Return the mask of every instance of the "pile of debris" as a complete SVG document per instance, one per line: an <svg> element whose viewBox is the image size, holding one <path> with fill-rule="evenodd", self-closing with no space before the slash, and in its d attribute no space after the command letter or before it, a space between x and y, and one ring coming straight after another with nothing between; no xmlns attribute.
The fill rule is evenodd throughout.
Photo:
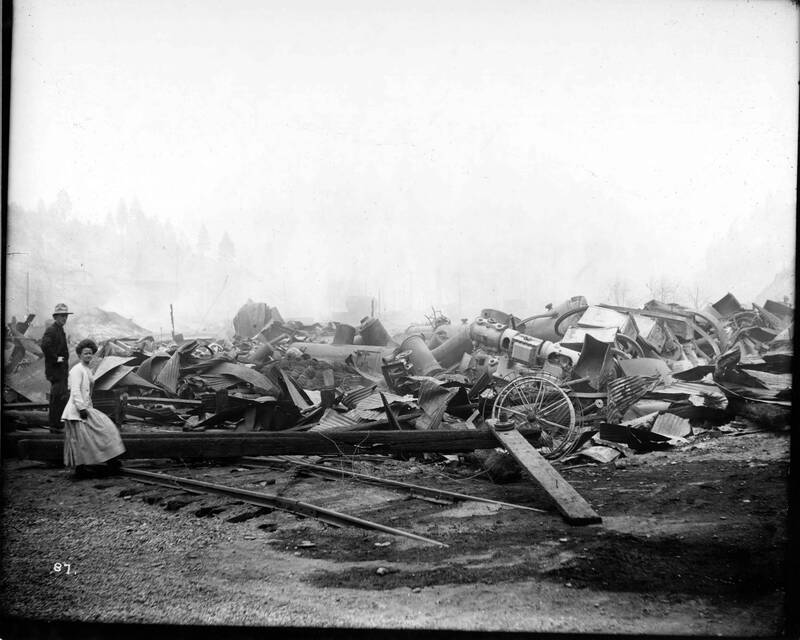
<svg viewBox="0 0 800 640"><path fill-rule="evenodd" d="M523 319L495 309L484 309L472 323L454 324L436 312L427 325L413 325L401 334L391 336L378 318L365 317L357 327L341 323L307 325L285 321L276 307L249 301L234 315L234 339L199 338L158 343L152 336L106 339L94 360L96 404L118 421L178 426L187 431L226 429L239 432L288 430L334 432L365 429L468 430L508 421L535 434L540 452L550 460L579 455L605 461L632 451L675 444L705 426L722 426L740 415L763 425L787 425L790 412L793 308L773 301L746 310L730 293L702 312L653 300L640 309L589 303L578 295L538 316ZM7 357L5 400L13 402L17 420L26 403L44 403L47 390L38 343L24 335L32 319L7 325L6 339L13 347ZM21 424L44 424L42 417Z"/></svg>
<svg viewBox="0 0 800 640"><path fill-rule="evenodd" d="M784 428L791 419L793 308L773 301L746 310L730 293L702 312L652 300L640 309L589 303L578 295L538 316L523 319L495 309L485 309L470 323L454 324L436 312L426 325L414 325L392 337L377 317L364 317L358 327L342 323L308 324L285 320L274 306L249 301L234 315L234 338L185 338L175 333L169 341L156 341L151 335L105 339L91 364L95 377L93 402L120 425L129 458L229 459L255 456L376 454L479 464L494 482L517 478L522 469L547 493L567 521L577 525L599 522L600 518L549 463L609 463L623 457L679 445L702 433L734 431L745 420L765 428ZM26 432L31 425L47 425L43 363L38 342L25 334L33 318L7 325L3 451L36 460L61 461L63 445L60 434Z"/></svg>

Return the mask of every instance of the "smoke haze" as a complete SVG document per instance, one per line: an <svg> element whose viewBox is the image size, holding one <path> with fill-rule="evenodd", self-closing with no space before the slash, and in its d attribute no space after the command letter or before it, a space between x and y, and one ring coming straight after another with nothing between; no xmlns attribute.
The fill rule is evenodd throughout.
<svg viewBox="0 0 800 640"><path fill-rule="evenodd" d="M420 321L433 305L452 317L472 317L483 307L503 308L523 317L579 293L593 302L643 303L660 291L685 304L713 302L730 290L743 302L754 301L780 273L789 284L794 273L798 102L797 6L781 2L440 2L232 2L35 2L14 3L6 314L49 316L55 302L113 310L154 331L167 330L172 303L178 331L227 324L247 297L279 307L283 316L330 320L352 295L375 297L379 313Z"/></svg>

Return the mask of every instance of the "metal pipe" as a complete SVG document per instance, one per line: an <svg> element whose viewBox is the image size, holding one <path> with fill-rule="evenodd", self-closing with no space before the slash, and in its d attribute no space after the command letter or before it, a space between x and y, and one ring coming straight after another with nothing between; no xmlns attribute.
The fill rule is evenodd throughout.
<svg viewBox="0 0 800 640"><path fill-rule="evenodd" d="M359 330L363 345L384 347L392 342L391 338L386 330L378 318L371 318L361 323Z"/></svg>
<svg viewBox="0 0 800 640"><path fill-rule="evenodd" d="M467 326L462 326L456 333L431 351L432 355L444 368L448 368L460 362L464 354L472 353L474 346Z"/></svg>
<svg viewBox="0 0 800 640"><path fill-rule="evenodd" d="M135 480L143 479L149 482L158 482L161 486L197 489L201 489L205 492L235 498L253 504L275 508L294 513L298 513L325 521L339 521L365 528L373 529L396 535L407 537L443 547L448 547L447 544L412 533L311 504L277 495L267 494L185 478L135 469L125 468L120 473Z"/></svg>
<svg viewBox="0 0 800 640"><path fill-rule="evenodd" d="M414 492L433 497L447 497L456 499L489 503L543 513L548 513L545 510L517 504L494 500L477 496L417 485L359 473L343 469L337 469L294 460L284 456L278 456L281 461L305 468L312 469L317 472L335 477L347 476L374 484L390 486L405 489L409 489ZM245 462L262 465L269 464L269 461L249 457L241 460Z"/></svg>
<svg viewBox="0 0 800 640"><path fill-rule="evenodd" d="M413 368L416 375L428 376L442 371L442 367L436 360L421 335L412 335L404 339L399 348L399 351L410 351L409 360Z"/></svg>
<svg viewBox="0 0 800 640"><path fill-rule="evenodd" d="M353 344L356 333L355 327L342 323L336 323L336 329L332 344L336 345Z"/></svg>

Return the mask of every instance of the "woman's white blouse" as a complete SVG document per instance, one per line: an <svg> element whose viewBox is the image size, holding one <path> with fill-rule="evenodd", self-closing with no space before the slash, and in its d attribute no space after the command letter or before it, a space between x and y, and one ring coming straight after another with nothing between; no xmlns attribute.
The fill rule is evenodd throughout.
<svg viewBox="0 0 800 640"><path fill-rule="evenodd" d="M68 384L70 396L61 417L62 420L81 420L79 411L87 409L92 407L92 403L91 396L94 379L92 372L88 367L79 362L73 366L69 373Z"/></svg>

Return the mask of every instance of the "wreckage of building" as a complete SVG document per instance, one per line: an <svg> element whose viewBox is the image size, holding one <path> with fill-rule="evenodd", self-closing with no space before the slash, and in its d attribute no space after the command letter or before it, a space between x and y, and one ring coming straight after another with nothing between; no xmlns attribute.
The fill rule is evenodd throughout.
<svg viewBox="0 0 800 640"><path fill-rule="evenodd" d="M274 306L249 301L233 316L233 339L198 338L157 341L151 336L118 336L104 340L92 363L95 379L93 402L119 426L129 459L235 460L282 456L370 455L458 460L467 453L480 462L490 478L500 482L509 470L524 471L544 498L541 509L556 509L567 522L578 525L600 522L603 516L560 476L555 465L604 464L654 450L669 450L710 429L733 432L747 424L774 430L790 424L792 383L793 307L773 300L745 307L730 293L702 311L654 300L639 308L592 304L579 295L526 319L495 309L484 309L470 322L453 323L439 315L392 336L378 317L365 317L358 326L335 322L307 324L285 320ZM27 332L34 317L7 324L3 424L3 454L60 464L64 437L47 429L47 392L41 348ZM241 499L275 505L277 496L238 494ZM287 508L327 518L318 507L283 504ZM157 474L127 469L129 473L157 483ZM216 485L193 487L200 491L234 491Z"/></svg>

